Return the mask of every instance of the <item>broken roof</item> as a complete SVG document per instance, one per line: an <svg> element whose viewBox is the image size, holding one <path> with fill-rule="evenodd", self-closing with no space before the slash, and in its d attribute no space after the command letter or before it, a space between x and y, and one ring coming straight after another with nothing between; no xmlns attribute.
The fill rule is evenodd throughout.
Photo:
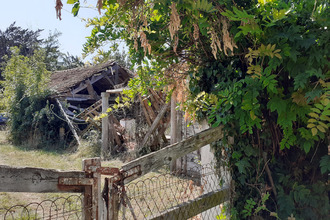
<svg viewBox="0 0 330 220"><path fill-rule="evenodd" d="M117 65L131 77L133 77L133 73L129 70L118 65L114 60L112 60L93 66L84 67L80 67L67 70L59 71L55 71L51 76L49 87L52 91L58 94L63 93L70 91L71 87L75 86L81 82L94 75L100 73L105 70L105 71L108 70Z"/></svg>

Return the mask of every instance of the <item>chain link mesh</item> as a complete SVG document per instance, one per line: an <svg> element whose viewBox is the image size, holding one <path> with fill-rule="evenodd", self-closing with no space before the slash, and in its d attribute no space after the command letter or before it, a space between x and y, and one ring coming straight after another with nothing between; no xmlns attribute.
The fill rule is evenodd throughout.
<svg viewBox="0 0 330 220"><path fill-rule="evenodd" d="M172 173L167 170L149 177L139 179L125 186L125 203L120 205L118 219L151 219L156 216L163 215L179 206L183 206L194 200L198 199L206 195L212 195L212 193L220 191L223 187L228 186L230 179L227 170L223 167L216 166L215 164L209 164L201 166L200 165L190 169L185 173L179 171L179 172ZM221 201L219 196L211 196L203 202L178 210L177 215L179 219L186 219L192 215L191 213L199 213L199 214L190 218L191 219L219 219L222 213L223 214ZM204 205L213 207L208 210L203 212L198 212Z"/></svg>

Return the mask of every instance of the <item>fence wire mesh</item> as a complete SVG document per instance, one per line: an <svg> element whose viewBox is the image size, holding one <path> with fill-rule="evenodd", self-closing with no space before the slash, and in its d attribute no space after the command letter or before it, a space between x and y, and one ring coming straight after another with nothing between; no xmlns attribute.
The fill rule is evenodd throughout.
<svg viewBox="0 0 330 220"><path fill-rule="evenodd" d="M121 203L118 214L118 219L153 219L160 216L164 216L160 219L220 219L221 214L223 214L221 200L224 196L221 190L228 185L230 177L226 169L215 164L198 165L198 166L188 169L186 173L181 171L173 173L166 171L153 176L135 181L125 186L125 196L121 195ZM176 217L169 215L173 210L176 210ZM200 212L204 207L210 207L207 211ZM209 197L205 200L200 199L204 197ZM201 200L200 202L191 202ZM192 205L187 205L189 203Z"/></svg>
<svg viewBox="0 0 330 220"><path fill-rule="evenodd" d="M77 195L71 195L67 197L58 197L54 199L50 199L44 200L40 202L35 202L24 205L16 205L6 208L0 208L0 219L7 220L14 220L21 219L19 220L31 219L36 220L43 219L73 220L82 219L82 211L92 207L83 207L83 197L81 194Z"/></svg>

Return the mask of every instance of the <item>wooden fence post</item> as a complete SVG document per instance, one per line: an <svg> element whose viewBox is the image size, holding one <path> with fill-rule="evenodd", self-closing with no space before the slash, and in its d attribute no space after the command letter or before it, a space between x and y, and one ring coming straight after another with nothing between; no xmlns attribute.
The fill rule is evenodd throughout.
<svg viewBox="0 0 330 220"><path fill-rule="evenodd" d="M107 210L108 212L108 220L118 220L119 208L120 203L119 198L120 200L118 188L114 183L112 177L109 182L108 180L109 187L109 192L108 190L109 196L109 210Z"/></svg>
<svg viewBox="0 0 330 220"><path fill-rule="evenodd" d="M84 198L84 208L83 219L88 220L102 220L103 210L104 205L103 204L103 200L101 190L101 173L97 170L101 168L101 162L100 158L92 158L90 159L84 159L83 162L83 169L85 172L85 177L88 178L93 178L93 184L94 185L85 187Z"/></svg>
<svg viewBox="0 0 330 220"><path fill-rule="evenodd" d="M173 144L177 142L177 120L176 103L176 91L173 91L171 98L171 117L170 121L171 129L170 134L171 136L170 143ZM170 170L173 172L177 171L176 170L176 160L173 160L171 163Z"/></svg>
<svg viewBox="0 0 330 220"><path fill-rule="evenodd" d="M104 158L110 153L109 144L109 121L108 116L107 116L103 118L102 119L102 142L101 157ZM109 106L109 93L103 92L101 93L102 99L102 113L106 113L107 110Z"/></svg>

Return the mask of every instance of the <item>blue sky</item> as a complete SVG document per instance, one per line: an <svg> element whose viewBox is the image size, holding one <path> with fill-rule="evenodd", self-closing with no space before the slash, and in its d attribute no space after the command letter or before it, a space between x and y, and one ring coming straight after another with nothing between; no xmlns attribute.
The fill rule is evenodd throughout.
<svg viewBox="0 0 330 220"><path fill-rule="evenodd" d="M86 42L85 37L90 35L91 28L86 28L84 22L79 18L90 18L97 16L98 14L97 10L86 8L81 8L77 18L70 13L72 5L66 4L67 0L62 0L64 7L62 11L62 19L61 21L56 18L55 7L55 0L1 0L0 13L0 29L3 31L16 20L16 25L24 28L28 28L32 30L44 29L41 36L42 38L46 38L50 31L55 31L55 29L62 33L61 37L58 39L61 45L60 50L65 53L68 52L74 55L81 56L83 44ZM88 0L88 4L95 7L97 0Z"/></svg>

